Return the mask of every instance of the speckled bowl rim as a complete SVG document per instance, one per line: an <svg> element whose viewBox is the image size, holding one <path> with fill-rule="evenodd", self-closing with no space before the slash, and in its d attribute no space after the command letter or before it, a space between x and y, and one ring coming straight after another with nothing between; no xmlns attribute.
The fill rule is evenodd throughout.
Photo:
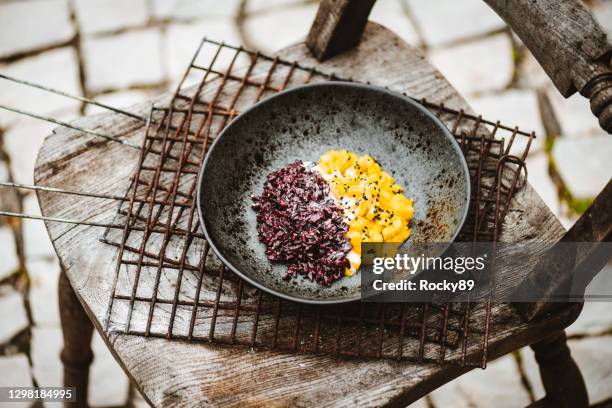
<svg viewBox="0 0 612 408"><path fill-rule="evenodd" d="M459 145L454 136L441 120L422 105L407 96L382 87L366 84L341 81L327 81L297 86L274 94L261 101L256 103L244 111L228 124L215 139L209 148L199 172L197 183L196 205L201 226L208 244L222 263L241 278L257 288L275 296L288 300L304 304L317 305L327 305L348 303L358 301L362 295L331 300L327 299L307 299L293 296L278 291L265 285L241 272L238 268L225 258L222 252L215 244L209 233L206 221L202 213L202 194L205 171L211 155L219 142L233 126L253 111L279 98L308 89L341 87L355 89L363 89L370 92L382 93L402 100L412 105L430 119L442 132L457 154L467 181L465 186L466 192L466 204L460 222L455 225L455 231L450 242L446 245L445 250L455 241L467 218L470 206L471 194L471 179L467 162Z"/></svg>

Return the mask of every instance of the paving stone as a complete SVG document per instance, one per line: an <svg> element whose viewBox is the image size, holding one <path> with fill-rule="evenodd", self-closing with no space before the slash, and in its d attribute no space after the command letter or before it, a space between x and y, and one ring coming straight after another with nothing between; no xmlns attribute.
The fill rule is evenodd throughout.
<svg viewBox="0 0 612 408"><path fill-rule="evenodd" d="M369 16L370 20L374 21L385 26L397 34L408 43L414 46L419 45L420 39L407 15L407 8L403 0L378 0L375 4Z"/></svg>
<svg viewBox="0 0 612 408"><path fill-rule="evenodd" d="M0 58L6 57L67 42L74 36L74 29L70 20L67 0L38 0L36 1L12 1L0 3Z"/></svg>
<svg viewBox="0 0 612 408"><path fill-rule="evenodd" d="M543 89L547 87L554 87L553 83L539 63L528 49L524 49L524 56L518 67L517 85L524 88L539 89Z"/></svg>
<svg viewBox="0 0 612 408"><path fill-rule="evenodd" d="M587 338L580 340L570 341L569 346L573 356L585 380L589 397L590 403L593 404L606 400L612 397L612 370L612 347L610 347L612 340L612 336L601 336L603 337Z"/></svg>
<svg viewBox="0 0 612 408"><path fill-rule="evenodd" d="M508 408L528 405L529 401L528 394L522 387L516 364L512 356L508 355L496 361L489 363L486 370L476 369L441 387L430 394L435 407L473 408L484 407Z"/></svg>
<svg viewBox="0 0 612 408"><path fill-rule="evenodd" d="M142 395L141 395L137 389L134 389L134 394L132 398L131 405L132 407L137 408L149 408L151 407L146 401Z"/></svg>
<svg viewBox="0 0 612 408"><path fill-rule="evenodd" d="M424 397L420 399L409 405L408 408L430 408L430 405L428 404L427 397Z"/></svg>
<svg viewBox="0 0 612 408"><path fill-rule="evenodd" d="M158 18L177 19L212 19L233 17L237 12L240 0L226 0L222 1L214 0L153 0L152 6L154 16Z"/></svg>
<svg viewBox="0 0 612 408"><path fill-rule="evenodd" d="M214 19L216 20L204 21L192 24L171 24L167 27L164 39L164 47L167 52L166 60L168 65L170 76L173 82L170 88L173 88L183 75L199 45L203 37L207 37L214 40L220 41L224 41L229 44L236 45L241 43L239 35L231 20L227 19ZM207 66L212 59L217 47L207 43L202 49L196 62L201 65ZM227 51L223 51L219 56L214 68L221 69L227 66L233 56L233 52Z"/></svg>
<svg viewBox="0 0 612 408"><path fill-rule="evenodd" d="M603 135L608 135L605 131L600 128L597 118L591 113L589 101L577 93L566 99L553 87L549 87L547 92L557 118L560 124L564 136L578 138Z"/></svg>
<svg viewBox="0 0 612 408"><path fill-rule="evenodd" d="M11 375L4 375L0 376L0 387L32 386L32 382L29 373L29 366L27 358L24 354L18 354L6 357L0 357L0 373L11 373ZM11 403L10 407L17 406ZM30 404L26 404L23 406L27 406Z"/></svg>
<svg viewBox="0 0 612 408"><path fill-rule="evenodd" d="M15 272L19 266L16 250L14 237L11 228L7 227L0 227L0 281Z"/></svg>
<svg viewBox="0 0 612 408"><path fill-rule="evenodd" d="M4 375L0 375L0 387L28 387L33 386L30 375L30 371L27 357L23 354L19 354L7 357L0 357L0 372ZM9 408L27 408L31 406L31 403L27 402L12 402L5 405ZM5 375L7 372L10 375Z"/></svg>
<svg viewBox="0 0 612 408"><path fill-rule="evenodd" d="M38 152L46 136L52 133L52 130L58 126L51 123L41 121L34 119L18 124L6 131L4 138L5 148L11 158L11 168L15 182L33 184L33 173Z"/></svg>
<svg viewBox="0 0 612 408"><path fill-rule="evenodd" d="M519 352L521 357L522 363L522 369L525 376L531 387L535 400L539 400L545 396L545 391L544 391L540 377L539 370L538 366L535 360L533 351L528 347L523 347Z"/></svg>
<svg viewBox="0 0 612 408"><path fill-rule="evenodd" d="M604 295L608 298L605 303L610 301L609 297L612 295L612 261L610 261L603 269L599 271L596 277L590 282L585 291L585 295L588 299L592 299L598 295ZM601 319L602 328L605 330L612 329L612 315L609 314Z"/></svg>
<svg viewBox="0 0 612 408"><path fill-rule="evenodd" d="M604 30L607 32L608 36L612 36L612 3L608 1L599 1L594 3L591 9L592 12L595 17Z"/></svg>
<svg viewBox="0 0 612 408"><path fill-rule="evenodd" d="M248 0L246 4L245 12L250 14L253 13L273 13L286 8L290 8L295 7L300 5L300 1L290 0Z"/></svg>
<svg viewBox="0 0 612 408"><path fill-rule="evenodd" d="M609 300L603 301L586 302L579 317L567 330L568 335L594 335L612 330L612 317L610 313L610 305ZM608 290L605 295L610 296L610 291ZM608 288L610 287L608 283Z"/></svg>
<svg viewBox="0 0 612 408"><path fill-rule="evenodd" d="M23 219L23 231L26 257L31 260L36 259L55 259L56 255L43 221L37 220L33 220ZM40 215L40 210L37 199L35 195L28 195L24 200L24 212L27 214Z"/></svg>
<svg viewBox="0 0 612 408"><path fill-rule="evenodd" d="M146 0L132 0L128 1L120 0L75 0L75 8L78 22L82 33L88 34L106 32L145 24L149 18Z"/></svg>
<svg viewBox="0 0 612 408"><path fill-rule="evenodd" d="M586 385L590 404L595 404L599 402L604 401L612 397L612 389L609 384L612 384L612 349L610 345L612 341L612 336L601 336L574 340L570 340L568 343L572 356L576 362L584 378ZM533 351L527 347L522 350L524 369L526 376L533 388L536 399L542 398L545 394L539 375L539 369L533 355Z"/></svg>
<svg viewBox="0 0 612 408"><path fill-rule="evenodd" d="M560 173L572 193L577 197L594 197L606 186L612 175L612 144L608 135L577 139L565 138L559 138L555 143L553 150L555 160Z"/></svg>
<svg viewBox="0 0 612 408"><path fill-rule="evenodd" d="M95 358L91 368L90 377L90 389L89 387L90 402L92 406L124 406L128 392L129 379L115 360L99 335L95 332L92 346L94 351Z"/></svg>
<svg viewBox="0 0 612 408"><path fill-rule="evenodd" d="M30 304L32 309L33 317L37 327L59 327L60 323L59 315L58 292L58 281L60 273L60 266L56 259L50 260L31 260L26 262L26 266L31 280L30 297Z"/></svg>
<svg viewBox="0 0 612 408"><path fill-rule="evenodd" d="M572 214L567 214L567 212L565 212L558 216L558 218L562 225L566 230L568 230L574 225L578 218L578 217Z"/></svg>
<svg viewBox="0 0 612 408"><path fill-rule="evenodd" d="M2 160L0 160L0 181L6 181L8 180L9 172L9 168L7 164Z"/></svg>
<svg viewBox="0 0 612 408"><path fill-rule="evenodd" d="M158 93L154 91L142 90L130 90L126 91L122 91L99 95L93 99L99 102L104 103L110 106L118 108L128 108L133 105L144 102L153 98ZM86 105L85 114L88 115L109 111L107 109L93 105Z"/></svg>
<svg viewBox="0 0 612 408"><path fill-rule="evenodd" d="M158 29L152 28L147 30L132 31L108 37L87 38L83 42L83 49L87 86L91 93L110 89L118 89L136 85L145 85L156 84L164 80L164 75L161 54L161 37Z"/></svg>
<svg viewBox="0 0 612 408"><path fill-rule="evenodd" d="M303 40L307 34L314 19L318 6L315 4L305 4L305 5L282 9L279 9L273 12L254 15L250 16L244 23L245 35L253 45L256 48L268 53L276 51L281 48Z"/></svg>
<svg viewBox="0 0 612 408"><path fill-rule="evenodd" d="M595 296L600 295L609 297L601 301L586 301L579 317L567 330L568 335L579 335L579 336L599 334L612 331L612 313L610 313L610 300L609 298L612 294L612 263L608 263L608 265L601 270L588 286L586 290L587 300L589 295ZM591 298L593 300L597 298Z"/></svg>
<svg viewBox="0 0 612 408"><path fill-rule="evenodd" d="M490 120L498 120L503 124L512 127L517 126L523 131L530 132L535 130L536 138L532 142L529 152L534 152L541 151L544 143L544 131L541 119L536 92L529 90L509 90L501 93L488 95L480 97L467 98L469 103L477 113ZM527 137L516 137L511 150L512 154L521 155L525 149L528 141Z"/></svg>
<svg viewBox="0 0 612 408"><path fill-rule="evenodd" d="M503 28L505 24L484 2L477 0L463 0L459 2L454 0L441 0L431 1L407 0L412 14L416 19L425 40L431 47L486 33Z"/></svg>
<svg viewBox="0 0 612 408"><path fill-rule="evenodd" d="M8 76L26 80L60 90L75 95L81 95L77 57L72 47L64 47L44 53L9 64L0 64L0 72ZM34 113L52 116L78 110L80 103L76 101L47 92L31 88L5 80L0 80L0 103L5 105L29 111ZM9 125L26 122L30 118L0 109L0 126L5 127Z"/></svg>
<svg viewBox="0 0 612 408"><path fill-rule="evenodd" d="M527 157L528 180L531 185L537 192L552 212L559 217L561 208L556 189L548 173L548 160L545 154L539 153Z"/></svg>
<svg viewBox="0 0 612 408"><path fill-rule="evenodd" d="M463 44L446 49L432 51L429 56L431 61L461 94L467 94L505 89L511 80L513 74L512 45L507 35L503 33L480 40Z"/></svg>
<svg viewBox="0 0 612 408"><path fill-rule="evenodd" d="M16 334L28 325L27 316L25 311L21 294L13 290L2 291L0 298L0 343L4 343L10 339Z"/></svg>
<svg viewBox="0 0 612 408"><path fill-rule="evenodd" d="M94 361L90 369L89 403L93 406L124 406L127 393L128 379L110 353L97 333L95 333L92 345L94 353ZM62 381L62 365L59 357L63 342L61 330L59 327L35 327L32 344L32 355L34 363L34 373L41 386L60 386Z"/></svg>
<svg viewBox="0 0 612 408"><path fill-rule="evenodd" d="M0 187L0 209L4 211L15 212L20 212L20 198L18 194L18 190L12 188L4 187ZM10 168L6 162L0 160L0 181L9 181L9 172ZM9 217L0 217L0 227L7 226L9 225Z"/></svg>
<svg viewBox="0 0 612 408"><path fill-rule="evenodd" d="M34 375L40 386L61 386L62 382L63 368L60 359L60 353L62 349L63 342L61 329L58 327L34 327L32 341L32 355Z"/></svg>

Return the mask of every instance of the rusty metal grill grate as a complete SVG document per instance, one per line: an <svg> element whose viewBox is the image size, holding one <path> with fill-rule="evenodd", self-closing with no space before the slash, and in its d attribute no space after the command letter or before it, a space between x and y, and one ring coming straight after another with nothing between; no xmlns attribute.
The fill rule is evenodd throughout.
<svg viewBox="0 0 612 408"><path fill-rule="evenodd" d="M200 229L195 200L198 171L210 142L240 112L261 99L290 87L310 82L343 79L301 65L205 39L200 45L174 95L152 108L132 181L113 224L125 227L107 229L102 240L118 247L118 256L106 322L106 332L119 331L136 335L294 352L322 353L350 357L386 358L419 362L452 363L468 366L485 366L491 318L491 303L453 304L356 304L319 307L302 305L274 297L251 287L224 267L209 248ZM423 104L444 121L459 142L468 161L473 183L472 208L460 238L465 241L496 241L513 195L525 182L524 160L535 135L422 100Z"/></svg>

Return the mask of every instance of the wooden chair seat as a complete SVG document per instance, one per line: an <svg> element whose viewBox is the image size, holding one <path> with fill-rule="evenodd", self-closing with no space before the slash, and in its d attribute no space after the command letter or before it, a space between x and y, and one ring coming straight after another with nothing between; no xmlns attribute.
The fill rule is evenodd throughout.
<svg viewBox="0 0 612 408"><path fill-rule="evenodd" d="M470 369L463 367L376 360L344 359L325 356L249 350L208 344L196 344L115 333L105 334L103 330L118 250L99 241L104 230L98 227L47 222L47 229L68 279L85 311L117 360L152 406L324 406L405 406ZM388 87L394 90L470 112L468 104L436 69L428 63L421 52L411 47L389 30L369 22L359 47L322 63L315 61L304 44L298 44L279 51L281 57L360 81ZM137 163L138 151L129 147L60 127L46 138L38 157L34 178L38 185L115 195L124 193ZM510 305L500 304L493 307L488 356L490 360L537 341L568 326L580 313L580 304L565 308L540 321L524 323ZM519 217L509 213L502 228L501 241L558 241L566 231L530 185L516 193L511 206L530 209ZM117 211L117 203L109 200L41 192L37 193L43 215L78 220L109 222ZM141 144L142 122L114 113L103 113L74 121L79 126ZM149 104L140 104L130 110L146 115ZM480 350L468 349L468 355L474 355Z"/></svg>

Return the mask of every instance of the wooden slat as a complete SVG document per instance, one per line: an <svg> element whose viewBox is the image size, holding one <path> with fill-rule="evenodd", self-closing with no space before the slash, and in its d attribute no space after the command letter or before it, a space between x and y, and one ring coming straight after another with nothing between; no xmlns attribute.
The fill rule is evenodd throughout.
<svg viewBox="0 0 612 408"><path fill-rule="evenodd" d="M370 12L376 0L323 0L320 5L314 22L307 37L306 43L315 57L320 61L330 58L356 46L361 38L364 29Z"/></svg>
<svg viewBox="0 0 612 408"><path fill-rule="evenodd" d="M484 0L488 5L502 17L521 39L533 54L563 96L568 97L577 91L590 100L591 110L599 119L600 127L612 134L612 71L609 66L610 58L612 54L612 45L604 31L581 0L540 0L536 1L526 0Z"/></svg>

